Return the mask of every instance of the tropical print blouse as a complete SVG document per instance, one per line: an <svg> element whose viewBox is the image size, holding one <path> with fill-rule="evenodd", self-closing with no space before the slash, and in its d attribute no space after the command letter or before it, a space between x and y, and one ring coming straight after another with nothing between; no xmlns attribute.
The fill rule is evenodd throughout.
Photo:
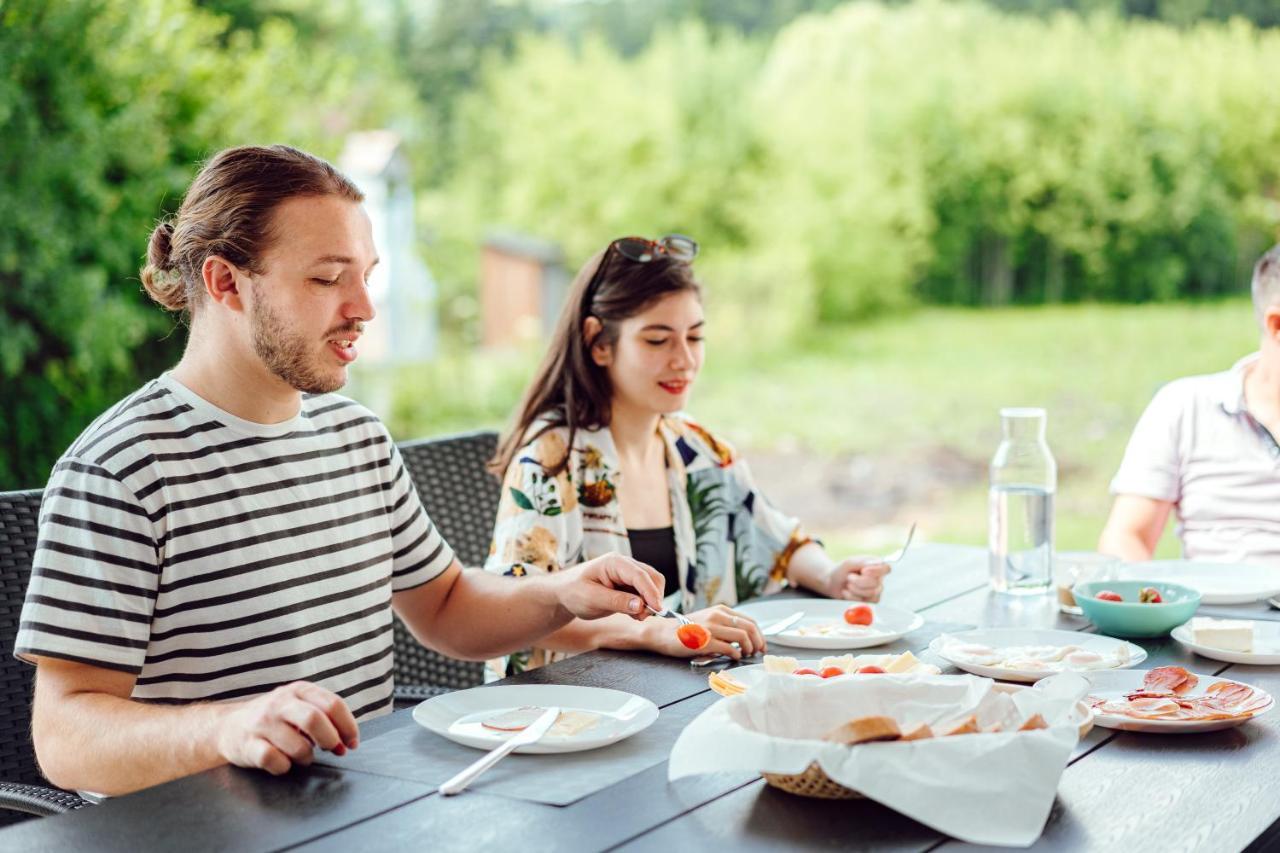
<svg viewBox="0 0 1280 853"><path fill-rule="evenodd" d="M797 521L773 508L756 489L746 464L729 445L681 414L662 417L658 428L665 445L667 473L680 582L677 590L668 590L667 606L684 613L721 603L728 605L777 590L785 583L789 561L797 548L809 541ZM619 490L624 488L611 430L577 431L566 469L552 478L546 470L564 457L569 428L556 426L520 448L506 472L486 570L517 577L557 571L614 551L630 557L630 541L621 514ZM537 647L489 662L489 678L498 678L564 658L568 655ZM541 425L535 425L528 434L537 435Z"/></svg>

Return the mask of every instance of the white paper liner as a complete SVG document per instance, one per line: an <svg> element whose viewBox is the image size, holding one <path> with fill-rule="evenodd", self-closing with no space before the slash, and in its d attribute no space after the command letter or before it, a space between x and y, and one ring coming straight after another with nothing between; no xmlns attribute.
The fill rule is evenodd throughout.
<svg viewBox="0 0 1280 853"><path fill-rule="evenodd" d="M994 681L973 676L901 675L876 674L824 680L771 674L744 694L719 701L686 726L670 753L669 779L728 770L796 774L815 761L831 779L924 824L967 842L1007 846L1028 846L1038 838L1052 806L1059 779L1079 735L1069 715L1089 684L1075 674L1054 675L1039 687L1008 694L992 690ZM905 729L922 722L938 729L976 713L980 726L998 721L1012 727L1036 713L1042 714L1050 728L1032 731L960 735L905 742L868 743L851 747L819 740L823 735L855 717L891 716Z"/></svg>

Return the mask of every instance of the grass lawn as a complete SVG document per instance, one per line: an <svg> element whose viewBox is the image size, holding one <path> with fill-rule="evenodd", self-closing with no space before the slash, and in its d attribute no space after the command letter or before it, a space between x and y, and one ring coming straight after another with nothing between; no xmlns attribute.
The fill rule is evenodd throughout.
<svg viewBox="0 0 1280 853"><path fill-rule="evenodd" d="M753 457L820 460L811 482L790 470L764 477L767 465L758 470L762 484L787 510L805 518L852 490L857 512L822 512L823 523L811 525L837 553L882 549L913 520L920 520L922 536L935 541L986 544L986 465L1000 439L998 408L1005 406L1042 406L1048 410L1047 440L1060 465L1055 537L1060 550L1093 548L1109 507L1107 484L1119 462L1133 424L1159 385L1179 376L1222 370L1256 347L1257 335L1247 298L1214 302L1117 306L1093 305L995 309L928 309L862 326L817 327L802 343L780 351L742 345L742 330L715 329L713 311L708 359L690 409ZM504 424L536 362L528 352L447 360L396 377L390 422L397 439ZM938 478L938 459L952 460L960 473ZM1160 554L1178 554L1171 527L1161 545ZM840 481L852 461L862 466L864 474ZM880 490L903 498L876 502Z"/></svg>

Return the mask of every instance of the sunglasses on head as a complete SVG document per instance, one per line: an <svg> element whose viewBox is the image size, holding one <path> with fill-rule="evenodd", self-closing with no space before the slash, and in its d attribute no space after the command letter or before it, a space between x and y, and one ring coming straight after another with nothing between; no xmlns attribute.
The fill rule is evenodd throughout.
<svg viewBox="0 0 1280 853"><path fill-rule="evenodd" d="M651 240L635 236L616 239L609 245L584 293L588 305L592 295L600 283L612 252L616 252L624 258L637 263L647 263L659 257L664 256L681 263L690 263L696 258L698 251L698 243L688 236L677 234L669 234L657 240Z"/></svg>
<svg viewBox="0 0 1280 853"><path fill-rule="evenodd" d="M698 244L690 237L678 234L669 234L657 240L650 240L638 237L625 237L613 241L610 247L624 257L635 262L645 263L663 255L680 262L688 263L694 260L698 252Z"/></svg>

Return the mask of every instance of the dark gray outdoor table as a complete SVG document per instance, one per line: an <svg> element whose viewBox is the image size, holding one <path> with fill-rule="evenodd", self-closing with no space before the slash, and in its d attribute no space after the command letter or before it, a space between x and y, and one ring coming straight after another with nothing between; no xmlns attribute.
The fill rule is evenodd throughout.
<svg viewBox="0 0 1280 853"><path fill-rule="evenodd" d="M485 792L483 779L459 797L441 798L428 786L391 777L318 766L279 778L231 768L214 770L59 817L27 822L0 832L0 850L403 850L552 850L873 849L922 851L968 847L871 801L813 801L776 791L751 774L724 774L667 782L665 761L569 805L557 807ZM1280 761L1280 711L1235 729L1202 735L1154 736L1095 729L1080 744L1062 778L1053 811L1035 850L1201 850L1280 849L1280 798L1275 781ZM922 612L928 623L900 646L922 654L936 633L972 626L1040 626L1089 631L1086 621L1059 614L1051 601L1025 601L987 593L985 551L961 546L921 545L912 550L889 578L884 600ZM582 655L503 682L606 686L646 696L662 707L708 701L705 672L694 672L683 662L642 654L601 652ZM1168 638L1139 642L1149 653L1143 667L1177 663L1207 674L1225 674L1280 693L1280 667L1244 667L1198 658ZM414 724L407 711L364 725L364 741L396 727Z"/></svg>

